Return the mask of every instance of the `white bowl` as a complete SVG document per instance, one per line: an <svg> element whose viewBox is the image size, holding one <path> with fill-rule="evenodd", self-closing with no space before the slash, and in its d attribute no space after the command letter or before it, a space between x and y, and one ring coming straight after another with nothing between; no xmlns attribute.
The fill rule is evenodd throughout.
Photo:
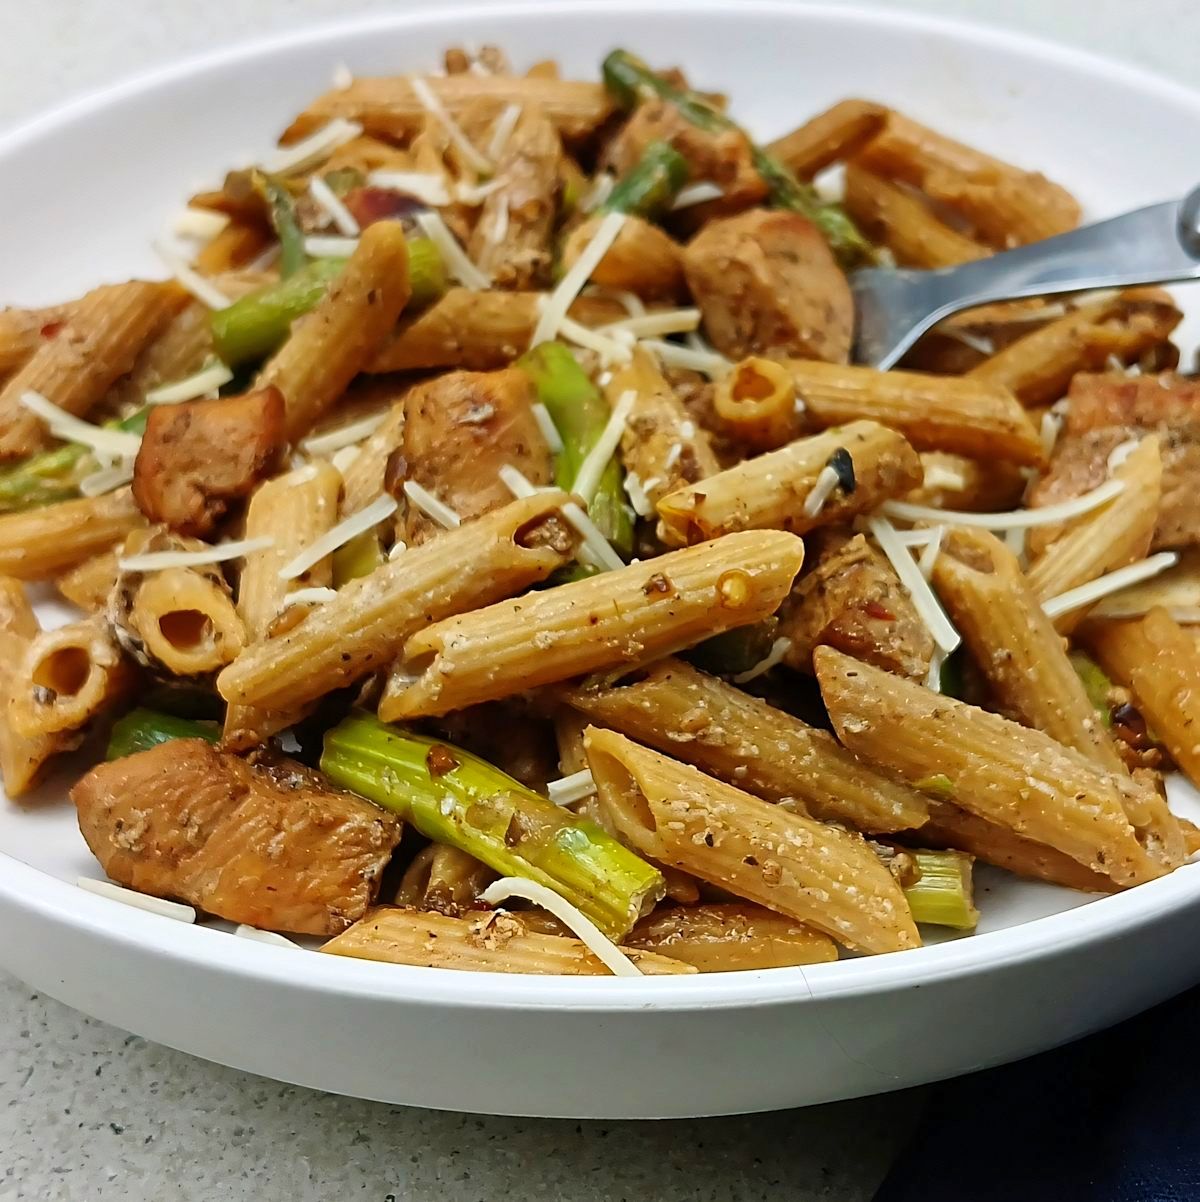
<svg viewBox="0 0 1200 1202"><path fill-rule="evenodd" d="M993 874L983 876L981 934L919 950L822 966L677 979L567 979L470 974L358 962L244 941L219 928L186 926L79 890L74 880L99 873L79 835L60 781L33 807L0 803L0 963L42 991L116 1025L197 1055L290 1082L389 1102L484 1112L571 1117L697 1116L801 1105L898 1088L1017 1058L1110 1024L1200 979L1194 931L1200 918L1200 868L1193 866L1122 895L1097 899ZM170 68L75 103L0 140L0 203L10 234L0 261L0 295L6 303L52 301L108 279L156 269L148 243L190 191L267 148L292 114L326 86L339 59L361 75L429 68L446 45L494 40L521 63L553 55L569 73L595 78L603 53L619 43L732 94L737 114L761 136L773 136L845 95L869 95L1068 184L1096 217L1180 195L1195 184L1193 160L1179 151L1200 139L1200 96L1113 63L1013 36L932 19L845 8L683 0L556 3L429 10L303 32Z"/></svg>

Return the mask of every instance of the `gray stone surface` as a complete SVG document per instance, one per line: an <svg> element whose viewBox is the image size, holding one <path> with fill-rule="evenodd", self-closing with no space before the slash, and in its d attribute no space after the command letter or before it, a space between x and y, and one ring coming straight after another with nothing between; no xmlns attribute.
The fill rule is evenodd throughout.
<svg viewBox="0 0 1200 1202"><path fill-rule="evenodd" d="M435 1202L643 1202L772 1200L867 1202L919 1109L920 1094L905 1094L769 1116L655 1124L559 1122L485 1118L408 1110L313 1093L198 1061L84 1017L0 974L0 1200L229 1200L399 1199ZM331 20L347 11L342 0L75 0L0 0L0 121L18 120L75 92L176 57L305 22ZM1192 83L1200 76L1200 10L1193 0L953 0L911 0L883 4L987 20L1127 57ZM395 9L396 0L357 0L356 11Z"/></svg>

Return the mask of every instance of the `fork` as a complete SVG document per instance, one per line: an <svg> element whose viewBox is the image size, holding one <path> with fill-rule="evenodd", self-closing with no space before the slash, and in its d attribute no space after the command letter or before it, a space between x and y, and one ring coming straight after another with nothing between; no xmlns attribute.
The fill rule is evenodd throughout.
<svg viewBox="0 0 1200 1202"><path fill-rule="evenodd" d="M951 268L928 270L862 269L850 277L856 303L857 323L853 361L881 369L891 368L922 334L953 313L979 305L1036 296L1200 279L1200 190L1199 186L1181 200L1152 205L1051 238Z"/></svg>

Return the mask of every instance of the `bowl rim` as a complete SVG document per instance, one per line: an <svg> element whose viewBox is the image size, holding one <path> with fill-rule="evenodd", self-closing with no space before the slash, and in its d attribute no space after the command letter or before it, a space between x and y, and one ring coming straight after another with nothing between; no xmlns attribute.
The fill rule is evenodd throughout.
<svg viewBox="0 0 1200 1202"><path fill-rule="evenodd" d="M566 1010L603 1013L631 1011L679 1012L801 1004L921 987L975 973L993 972L1125 936L1200 898L1190 886L1200 865L1186 865L1172 874L1120 894L1099 897L1080 907L999 930L905 952L802 967L634 979L547 977L432 969L307 954L301 975L292 970L291 949L230 937L226 932L201 925L189 926L88 892L0 851L0 913L9 921L34 921L43 935L63 927L129 953L157 957L176 969L220 973L247 983L346 998L465 1010ZM0 159L98 110L142 98L186 79L333 40L478 19L516 20L634 15L644 11L642 0L501 0L497 3L427 4L400 12L357 15L257 37L189 56L85 92L0 132ZM789 22L828 21L852 27L881 24L1002 51L1052 70L1056 66L1100 75L1194 113L1200 122L1200 92L1141 68L1087 50L961 18L852 5L757 0L657 0L655 14L773 17Z"/></svg>

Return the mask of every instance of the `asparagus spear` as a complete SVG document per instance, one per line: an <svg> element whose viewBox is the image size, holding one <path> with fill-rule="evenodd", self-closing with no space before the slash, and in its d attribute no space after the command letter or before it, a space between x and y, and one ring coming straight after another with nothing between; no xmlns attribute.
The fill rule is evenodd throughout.
<svg viewBox="0 0 1200 1202"><path fill-rule="evenodd" d="M484 761L460 749L382 723L368 715L356 713L326 733L320 767L332 781L407 819L425 836L468 853L502 875L523 876L547 886L579 908L612 939L624 937L645 906L663 895L662 874L592 823L574 817Z"/></svg>
<svg viewBox="0 0 1200 1202"><path fill-rule="evenodd" d="M618 181L607 199L598 209L602 212L623 212L651 219L661 216L670 206L676 195L686 182L689 172L687 161L670 143L660 140L648 144L640 160Z"/></svg>
<svg viewBox="0 0 1200 1202"><path fill-rule="evenodd" d="M112 729L105 757L111 761L149 749L162 743L181 738L201 738L214 744L220 739L220 728L217 723L182 718L145 708L135 708L116 722Z"/></svg>
<svg viewBox="0 0 1200 1202"><path fill-rule="evenodd" d="M580 466L606 426L610 413L602 394L579 365L571 351L561 343L547 342L534 347L516 362L532 379L540 402L545 405L562 439L563 449L556 458L556 484L568 491L572 488ZM615 456L605 470L588 508L589 516L603 534L624 557L631 556L633 547L633 522L624 500L622 470Z"/></svg>
<svg viewBox="0 0 1200 1202"><path fill-rule="evenodd" d="M338 589L350 581L368 575L385 562L377 532L374 528L354 537L335 550L332 557L333 586Z"/></svg>
<svg viewBox="0 0 1200 1202"><path fill-rule="evenodd" d="M309 260L304 245L304 236L296 216L294 200L286 185L272 176L256 171L253 177L255 187L266 203L271 222L280 243L280 273L282 278L287 279L303 268Z"/></svg>
<svg viewBox="0 0 1200 1202"><path fill-rule="evenodd" d="M252 292L225 308L212 312L211 323L215 348L223 361L232 366L266 357L286 338L292 322L315 307L325 294L330 284L346 266L345 258L316 259L287 279ZM439 252L427 238L409 239L408 247L411 294L409 307L416 308L429 303L445 290L446 280Z"/></svg>
<svg viewBox="0 0 1200 1202"><path fill-rule="evenodd" d="M980 916L973 903L972 867L974 858L965 853L952 850L939 851L917 850L910 853L916 861L921 877L903 889L914 920L919 924L938 925L963 930L974 930Z"/></svg>
<svg viewBox="0 0 1200 1202"><path fill-rule="evenodd" d="M752 142L754 165L769 189L771 202L777 207L797 212L809 219L820 229L843 266L848 268L875 261L874 249L841 206L822 201L811 186L796 179L785 166ZM622 50L614 50L603 62L603 77L607 88L622 107L632 109L644 98L656 96L672 104L686 121L707 132L742 131L733 120L692 92L677 87L655 73L639 58Z"/></svg>
<svg viewBox="0 0 1200 1202"><path fill-rule="evenodd" d="M1101 667L1086 654L1080 651L1072 651L1069 658L1073 667L1083 686L1088 699L1106 729L1112 727L1112 709L1109 697L1114 684Z"/></svg>

